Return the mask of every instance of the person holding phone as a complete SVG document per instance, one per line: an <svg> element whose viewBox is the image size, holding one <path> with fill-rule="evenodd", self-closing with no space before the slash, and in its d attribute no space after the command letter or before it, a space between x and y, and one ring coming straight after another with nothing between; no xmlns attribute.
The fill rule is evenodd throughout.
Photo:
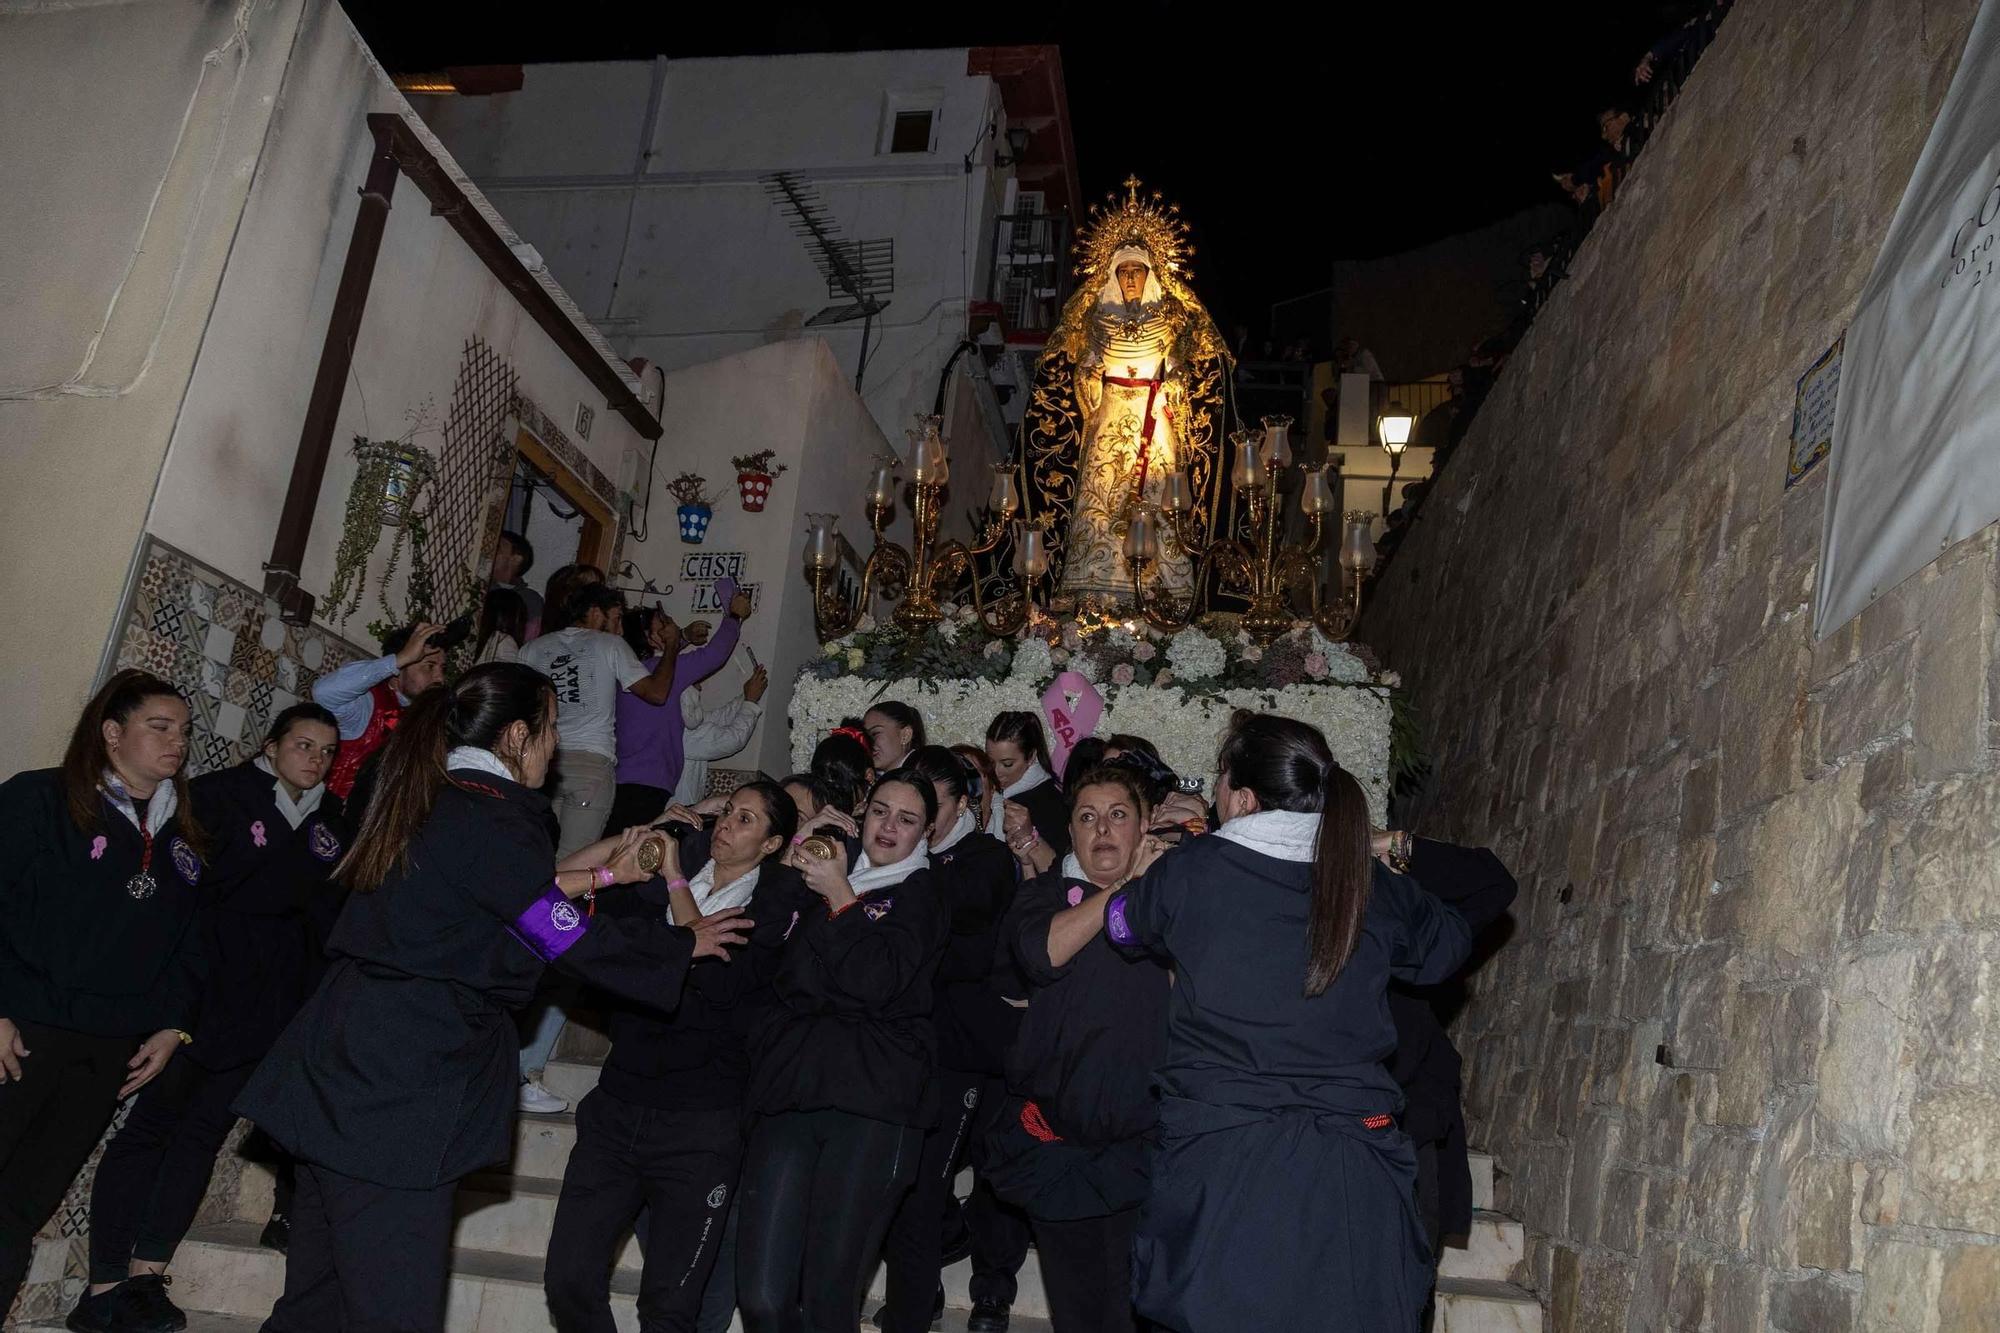
<svg viewBox="0 0 2000 1333"><path fill-rule="evenodd" d="M326 780L327 791L345 802L365 761L384 745L410 701L444 679L445 653L449 645L437 641L447 627L436 623L421 622L392 631L381 639L383 657L348 664L313 681L312 699L334 715L340 735L340 751Z"/></svg>

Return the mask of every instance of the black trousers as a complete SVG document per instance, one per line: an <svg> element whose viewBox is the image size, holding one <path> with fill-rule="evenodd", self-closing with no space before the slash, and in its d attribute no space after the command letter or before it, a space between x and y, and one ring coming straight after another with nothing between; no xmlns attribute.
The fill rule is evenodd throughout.
<svg viewBox="0 0 2000 1333"><path fill-rule="evenodd" d="M610 836L636 826L648 824L660 817L670 800L672 794L670 790L643 784L621 783L616 785L612 804L605 826L605 836Z"/></svg>
<svg viewBox="0 0 2000 1333"><path fill-rule="evenodd" d="M742 1177L737 1262L738 1301L747 1333L854 1333L868 1272L895 1210L917 1171L923 1130L830 1110L781 1113L759 1118L752 1132Z"/></svg>
<svg viewBox="0 0 2000 1333"><path fill-rule="evenodd" d="M647 1333L695 1333L707 1281L721 1244L742 1150L740 1109L668 1112L624 1102L598 1088L577 1109L577 1141L569 1160L549 1242L544 1282L551 1313L559 1333L614 1333L609 1284L616 1251L642 1209L649 1211L638 1305L640 1328Z"/></svg>
<svg viewBox="0 0 2000 1333"><path fill-rule="evenodd" d="M229 1107L256 1067L252 1062L224 1071L205 1070L183 1054L171 1060L158 1077L139 1092L123 1126L108 1143L92 1184L90 1232L90 1282L115 1283L127 1278L132 1261L168 1263L198 1212L222 1144L238 1119Z"/></svg>
<svg viewBox="0 0 2000 1333"><path fill-rule="evenodd" d="M34 1236L61 1203L68 1188L115 1111L135 1043L132 1038L94 1036L15 1019L27 1057L22 1058L22 1079L0 1084L0 1319L9 1311L29 1268Z"/></svg>
<svg viewBox="0 0 2000 1333"><path fill-rule="evenodd" d="M1133 1209L1106 1216L1059 1222L1033 1219L1032 1227L1054 1333L1135 1333L1144 1327L1133 1312L1131 1301L1131 1253L1139 1210Z"/></svg>
<svg viewBox="0 0 2000 1333"><path fill-rule="evenodd" d="M985 1175L987 1150L994 1120L1005 1111L1007 1100L1004 1078L989 1075L981 1080L978 1113L966 1154L975 1172L973 1192L959 1212L959 1224L969 1234L972 1271L968 1293L975 1304L988 1302L1010 1307L1018 1294L1017 1276L1030 1246L1030 1224L1024 1212L998 1198ZM958 1234L948 1225L947 1234Z"/></svg>
<svg viewBox="0 0 2000 1333"><path fill-rule="evenodd" d="M284 1293L261 1328L271 1333L437 1333L444 1325L455 1181L424 1189L400 1189L362 1181L308 1162L297 1163Z"/></svg>
<svg viewBox="0 0 2000 1333"><path fill-rule="evenodd" d="M926 1131L917 1174L889 1228L885 1248L887 1275L885 1310L880 1322L884 1333L922 1333L929 1328L946 1236L962 1237L969 1230L973 1263L971 1299L1011 1306L1016 1294L1016 1274L1025 1257L1029 1239L1026 1218L994 1197L981 1182L962 1211L952 1189L959 1169L970 1157L976 1166L983 1155L984 1128L1000 1092L1000 1080L979 1074L940 1069L936 1075L944 1113L939 1125Z"/></svg>

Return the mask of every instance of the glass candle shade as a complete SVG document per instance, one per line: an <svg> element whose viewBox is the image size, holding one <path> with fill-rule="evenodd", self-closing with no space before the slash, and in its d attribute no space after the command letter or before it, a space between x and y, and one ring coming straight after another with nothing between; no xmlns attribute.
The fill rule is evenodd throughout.
<svg viewBox="0 0 2000 1333"><path fill-rule="evenodd" d="M1338 508L1325 468L1310 468L1305 471L1300 500L1301 511L1308 516L1319 516Z"/></svg>
<svg viewBox="0 0 2000 1333"><path fill-rule="evenodd" d="M1163 480L1162 497L1163 508L1172 513L1186 513L1193 508L1192 486L1186 474L1180 471L1170 471Z"/></svg>
<svg viewBox="0 0 2000 1333"><path fill-rule="evenodd" d="M1289 429L1293 419L1285 415L1275 415L1262 418L1264 430L1264 461L1267 466L1288 467L1294 460L1288 437Z"/></svg>
<svg viewBox="0 0 2000 1333"><path fill-rule="evenodd" d="M1012 469L1004 464L993 468L993 483L989 501L990 508L1004 520L1012 517L1020 508L1020 497Z"/></svg>
<svg viewBox="0 0 2000 1333"><path fill-rule="evenodd" d="M1376 557L1374 544L1370 535L1374 515L1367 511L1349 511L1346 515L1346 529L1341 549L1340 564L1352 574L1364 575L1374 568Z"/></svg>
<svg viewBox="0 0 2000 1333"><path fill-rule="evenodd" d="M1048 562L1044 533L1041 529L1023 524L1017 528L1016 555L1016 568L1025 578L1037 578L1047 572Z"/></svg>
<svg viewBox="0 0 2000 1333"><path fill-rule="evenodd" d="M1160 548L1151 513L1143 509L1137 509L1131 514L1123 544L1123 552L1128 562L1137 564L1157 559Z"/></svg>

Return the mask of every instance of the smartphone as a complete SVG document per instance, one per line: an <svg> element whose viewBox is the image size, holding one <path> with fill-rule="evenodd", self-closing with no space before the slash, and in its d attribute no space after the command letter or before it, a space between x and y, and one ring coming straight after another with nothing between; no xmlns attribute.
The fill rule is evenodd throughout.
<svg viewBox="0 0 2000 1333"><path fill-rule="evenodd" d="M467 640L472 634L475 623L475 616L469 612L450 622L442 629L430 636L426 646L449 651Z"/></svg>

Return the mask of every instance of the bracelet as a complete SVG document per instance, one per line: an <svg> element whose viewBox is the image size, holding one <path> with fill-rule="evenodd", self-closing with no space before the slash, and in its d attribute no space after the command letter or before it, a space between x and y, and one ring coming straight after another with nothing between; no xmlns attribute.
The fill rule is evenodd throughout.
<svg viewBox="0 0 2000 1333"><path fill-rule="evenodd" d="M670 892L677 889L687 889L691 887L691 882L685 878L676 878L668 881L667 887Z"/></svg>
<svg viewBox="0 0 2000 1333"><path fill-rule="evenodd" d="M856 898L851 898L849 902L838 908L830 909L829 916L830 920L837 917L853 907L858 903L858 897Z"/></svg>
<svg viewBox="0 0 2000 1333"><path fill-rule="evenodd" d="M801 845L807 840L809 834L803 831L796 834L791 840L794 847Z"/></svg>
<svg viewBox="0 0 2000 1333"><path fill-rule="evenodd" d="M611 887L615 882L615 874L607 864L589 868L596 887L600 889Z"/></svg>

